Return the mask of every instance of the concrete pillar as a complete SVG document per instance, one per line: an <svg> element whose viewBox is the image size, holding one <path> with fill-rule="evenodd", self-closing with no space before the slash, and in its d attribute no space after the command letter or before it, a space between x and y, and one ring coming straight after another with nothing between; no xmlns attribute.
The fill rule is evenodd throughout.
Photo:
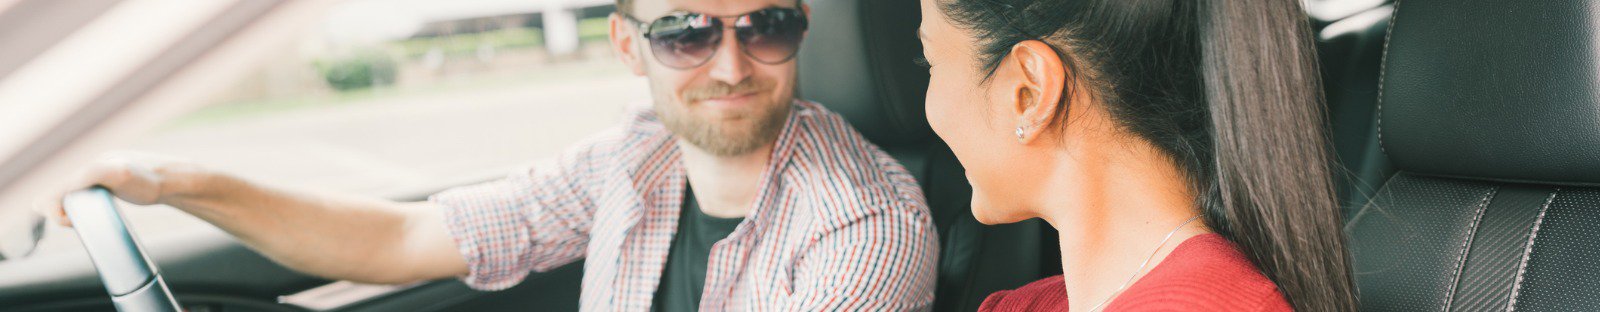
<svg viewBox="0 0 1600 312"><path fill-rule="evenodd" d="M551 56L562 56L571 54L577 51L579 47L578 19L576 10L565 7L561 1L548 1L542 13L544 40L544 45Z"/></svg>

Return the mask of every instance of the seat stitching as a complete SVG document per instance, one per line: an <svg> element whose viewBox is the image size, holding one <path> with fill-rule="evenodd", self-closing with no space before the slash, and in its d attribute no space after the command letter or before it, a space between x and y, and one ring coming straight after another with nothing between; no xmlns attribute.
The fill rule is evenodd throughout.
<svg viewBox="0 0 1600 312"><path fill-rule="evenodd" d="M1474 217L1466 233L1467 237L1462 246L1455 269L1453 282L1446 291L1446 301L1441 311L1450 311L1453 304L1453 300L1460 282L1471 244L1475 240L1476 231L1486 210L1487 206L1491 200L1497 193L1499 186L1490 187L1475 209Z"/></svg>
<svg viewBox="0 0 1600 312"><path fill-rule="evenodd" d="M1382 51L1380 58L1380 70L1378 80L1378 91L1376 104L1377 136L1379 143L1380 152L1389 158L1390 156L1386 149L1383 138L1383 95L1385 90L1384 83L1387 74L1387 70L1389 47L1392 37L1392 33L1398 18L1398 12L1402 1L1397 0L1393 6L1394 8L1391 12L1391 17L1385 33Z"/></svg>
<svg viewBox="0 0 1600 312"><path fill-rule="evenodd" d="M1515 305L1519 296L1522 284L1533 248L1537 234L1548 209L1560 190L1560 188L1556 188L1551 193L1544 204L1541 206L1540 211L1534 222L1529 234L1525 247L1524 253L1518 265L1517 272L1505 311L1510 312L1515 311Z"/></svg>

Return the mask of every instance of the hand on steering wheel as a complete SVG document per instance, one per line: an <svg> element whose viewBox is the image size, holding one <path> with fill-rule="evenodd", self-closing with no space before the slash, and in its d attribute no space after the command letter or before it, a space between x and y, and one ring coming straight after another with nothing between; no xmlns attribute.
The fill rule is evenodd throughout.
<svg viewBox="0 0 1600 312"><path fill-rule="evenodd" d="M70 193L62 200L66 217L71 221L100 276L117 309L123 312L142 312L146 311L175 312L181 311L152 261L147 257L137 239L128 228L109 191L99 186Z"/></svg>

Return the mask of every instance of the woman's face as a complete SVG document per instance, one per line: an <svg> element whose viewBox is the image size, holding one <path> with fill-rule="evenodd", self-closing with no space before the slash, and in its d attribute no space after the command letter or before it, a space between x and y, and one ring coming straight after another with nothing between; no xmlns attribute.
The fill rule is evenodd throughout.
<svg viewBox="0 0 1600 312"><path fill-rule="evenodd" d="M976 43L968 31L951 24L938 7L937 0L922 0L922 22L919 31L931 77L927 93L926 115L935 133L948 143L963 166L974 191L972 201L974 217L988 225L1022 221L1036 216L1028 210L1037 194L1035 183L1053 169L1047 168L1052 161L1043 158L1018 138L1016 130L1022 113L1011 104L1013 96L1002 90L1011 90L1001 78L984 84L984 73L979 71L979 61L975 48ZM1016 73L1002 67L995 78Z"/></svg>

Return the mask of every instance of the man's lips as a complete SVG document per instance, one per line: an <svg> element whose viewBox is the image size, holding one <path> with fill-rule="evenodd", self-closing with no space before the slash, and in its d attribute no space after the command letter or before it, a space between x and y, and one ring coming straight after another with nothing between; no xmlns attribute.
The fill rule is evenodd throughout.
<svg viewBox="0 0 1600 312"><path fill-rule="evenodd" d="M740 93L724 95L716 97L708 98L701 100L700 103L721 108L740 106L750 102L755 98L756 92L746 92L744 93Z"/></svg>
<svg viewBox="0 0 1600 312"><path fill-rule="evenodd" d="M734 93L720 96L716 97L707 98L706 100L718 100L722 101L733 100L741 99L750 97L756 94L753 92L744 92L742 93Z"/></svg>

